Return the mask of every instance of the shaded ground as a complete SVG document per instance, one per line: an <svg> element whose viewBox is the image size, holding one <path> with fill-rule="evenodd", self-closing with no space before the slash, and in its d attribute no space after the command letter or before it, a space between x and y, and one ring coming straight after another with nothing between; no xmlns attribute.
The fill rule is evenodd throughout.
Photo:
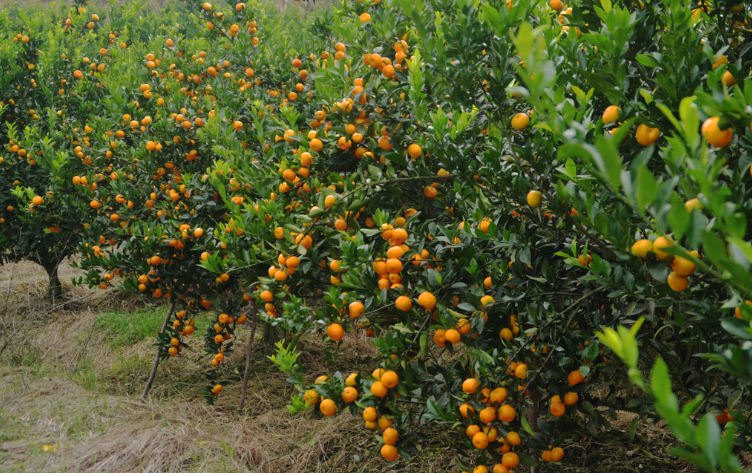
<svg viewBox="0 0 752 473"><path fill-rule="evenodd" d="M461 434L449 431L428 431L430 439L416 459L390 467L378 454L379 445L372 434L347 412L326 419L309 412L290 416L285 406L295 391L266 356L263 342L256 343L246 410L238 412L239 384L228 384L216 406L207 406L198 393L208 361L197 349L162 363L149 402L142 402L139 395L149 371L153 350L151 345L165 308L147 306L137 300L120 298L115 294L66 286L69 299L79 299L66 307L73 310L53 310L38 299L45 289L44 272L30 263L0 267L0 366L0 472L114 471L296 472L459 472L452 449ZM543 465L542 472L647 472L694 471L665 452L674 440L664 429L641 425L633 443L626 432L632 415L621 412L608 430L602 429L595 440L584 429L568 445L563 463ZM324 344L311 338L300 342L301 359L309 376L371 369L375 352L368 341L350 333L337 361L325 362ZM228 358L228 366L241 372L243 353L237 352ZM245 346L249 332L240 331L237 345ZM67 282L74 273L66 267L62 279Z"/></svg>

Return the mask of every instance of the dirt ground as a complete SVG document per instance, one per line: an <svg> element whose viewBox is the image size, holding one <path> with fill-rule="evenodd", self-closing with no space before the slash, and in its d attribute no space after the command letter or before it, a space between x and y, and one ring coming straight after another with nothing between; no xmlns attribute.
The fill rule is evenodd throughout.
<svg viewBox="0 0 752 473"><path fill-rule="evenodd" d="M379 444L373 434L347 412L326 419L309 412L290 415L285 406L295 391L266 356L272 353L260 339L255 345L246 410L236 410L240 392L239 383L227 385L216 406L208 406L198 392L208 360L197 349L161 364L149 401L141 401L140 392L148 375L153 352L150 326L121 324L131 314L149 320L149 309L142 301L120 297L117 293L70 286L70 278L76 274L70 267L62 271L70 304L55 308L41 302L45 287L44 271L30 263L0 266L0 472L130 472L135 471L260 472L460 472L452 446L462 439L457 431L428 432L430 439L413 460L390 465L378 455ZM661 427L640 425L633 442L626 433L632 414L620 413L609 429L602 428L597 438L590 437L585 428L566 447L565 461L543 465L542 472L665 472L694 471L666 452L675 440ZM312 338L302 340L299 349L307 376L364 370L373 367L375 351L368 340L350 333L337 360L325 362L324 343ZM228 357L228 367L242 373L243 353L239 351ZM249 332L238 333L238 346L245 346Z"/></svg>

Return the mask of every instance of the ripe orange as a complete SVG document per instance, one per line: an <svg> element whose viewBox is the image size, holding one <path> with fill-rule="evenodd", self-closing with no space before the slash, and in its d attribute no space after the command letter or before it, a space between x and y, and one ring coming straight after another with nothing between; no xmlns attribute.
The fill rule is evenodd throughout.
<svg viewBox="0 0 752 473"><path fill-rule="evenodd" d="M421 293L418 299L419 304L425 309L430 311L434 309L436 305L436 297L430 292L426 291Z"/></svg>
<svg viewBox="0 0 752 473"><path fill-rule="evenodd" d="M403 311L409 311L412 305L412 302L410 298L406 296L399 296L395 302L396 307L400 310Z"/></svg>
<svg viewBox="0 0 752 473"><path fill-rule="evenodd" d="M423 192L425 197L429 199L432 199L436 197L438 193L437 189L431 186L426 186L428 187L425 187Z"/></svg>
<svg viewBox="0 0 752 473"><path fill-rule="evenodd" d="M333 416L336 412L337 408L335 402L330 399L324 399L320 405L320 409L321 413L325 416Z"/></svg>
<svg viewBox="0 0 752 473"><path fill-rule="evenodd" d="M484 423L488 424L492 422L496 419L496 409L490 406L481 410L479 414L480 421Z"/></svg>
<svg viewBox="0 0 752 473"><path fill-rule="evenodd" d="M461 338L461 334L456 330L454 329L450 329L446 331L445 335L446 341L447 341L453 344L459 343Z"/></svg>
<svg viewBox="0 0 752 473"><path fill-rule="evenodd" d="M481 431L480 427L476 425L471 425L466 428L465 432L467 436L471 438L477 433Z"/></svg>
<svg viewBox="0 0 752 473"><path fill-rule="evenodd" d="M473 394L476 392L477 388L480 384L478 380L474 378L468 378L463 382L462 387L462 388L464 392L469 394Z"/></svg>
<svg viewBox="0 0 752 473"><path fill-rule="evenodd" d="M395 461L399 456L398 450L395 446L386 444L381 447L381 453L382 457L388 461ZM366 13L361 15L361 22L364 15L368 15L370 22L370 15Z"/></svg>
<svg viewBox="0 0 752 473"><path fill-rule="evenodd" d="M506 388L495 388L491 393L489 398L489 402L494 403L503 403L506 398L508 394Z"/></svg>
<svg viewBox="0 0 752 473"><path fill-rule="evenodd" d="M346 387L343 392L342 394L342 398L345 402L349 403L354 401L357 399L358 395L358 390L353 387Z"/></svg>
<svg viewBox="0 0 752 473"><path fill-rule="evenodd" d="M393 420L390 419L384 416L380 416L382 417L379 417L377 422L379 429L383 431L390 427L393 423Z"/></svg>
<svg viewBox="0 0 752 473"><path fill-rule="evenodd" d="M512 340L513 336L513 334L511 330L507 328L505 328L500 331L500 338L510 341Z"/></svg>
<svg viewBox="0 0 752 473"><path fill-rule="evenodd" d="M386 389L391 389L396 387L399 382L399 377L396 372L392 371L388 371L383 373L381 377L380 381Z"/></svg>
<svg viewBox="0 0 752 473"><path fill-rule="evenodd" d="M550 7L557 12L562 10L563 8L563 4L561 0L550 0Z"/></svg>
<svg viewBox="0 0 752 473"><path fill-rule="evenodd" d="M568 376L568 383L572 386L574 386L584 381L584 377L580 371L578 370L573 370Z"/></svg>
<svg viewBox="0 0 752 473"><path fill-rule="evenodd" d="M372 422L376 421L377 417L377 412L375 408L373 407L368 407L364 410L363 414L364 420L368 422Z"/></svg>
<svg viewBox="0 0 752 473"><path fill-rule="evenodd" d="M506 439L508 443L514 446L516 446L520 444L521 443L521 439L518 433L511 431L506 435Z"/></svg>
<svg viewBox="0 0 752 473"><path fill-rule="evenodd" d="M516 411L511 405L505 404L500 407L498 411L498 416L501 421L506 422L510 422L514 420L516 416Z"/></svg>
<svg viewBox="0 0 752 473"><path fill-rule="evenodd" d="M477 448L482 450L487 448L489 442L486 434L482 432L478 432L473 436L472 441L473 445Z"/></svg>
<svg viewBox="0 0 752 473"><path fill-rule="evenodd" d="M519 457L516 453L512 452L506 452L502 457L502 465L507 468L515 468L519 463Z"/></svg>
<svg viewBox="0 0 752 473"><path fill-rule="evenodd" d="M688 286L688 278L680 275L673 271L667 276L667 282L671 289L676 292L682 292L686 290Z"/></svg>
<svg viewBox="0 0 752 473"><path fill-rule="evenodd" d="M267 302L271 302L273 298L273 295L271 291L266 290L262 292L261 291L260 297L262 301Z"/></svg>
<svg viewBox="0 0 752 473"><path fill-rule="evenodd" d="M398 441L399 437L398 431L395 429L390 427L385 430L383 434L383 440L386 445L394 445Z"/></svg>
<svg viewBox="0 0 752 473"><path fill-rule="evenodd" d="M656 258L660 260L665 260L671 257L672 255L662 250L662 249L674 246L671 238L667 237L658 237L653 243L653 250L656 254Z"/></svg>
<svg viewBox="0 0 752 473"><path fill-rule="evenodd" d="M653 243L649 240L643 239L636 242L632 245L631 252L642 259L647 259L648 252L653 251Z"/></svg>
<svg viewBox="0 0 752 473"><path fill-rule="evenodd" d="M344 330L341 325L336 323L332 323L327 329L327 334L329 338L335 341L340 341L344 336Z"/></svg>
<svg viewBox="0 0 752 473"><path fill-rule="evenodd" d="M511 125L514 130L520 131L527 127L530 121L530 119L527 114L522 113L518 113L512 118Z"/></svg>
<svg viewBox="0 0 752 473"><path fill-rule="evenodd" d="M364 306L361 302L357 301L352 303L349 306L349 312L350 318L354 319L360 317L364 312Z"/></svg>
<svg viewBox="0 0 752 473"><path fill-rule="evenodd" d="M459 410L461 414L464 418L468 418L473 414L475 413L474 409L469 404L465 403L459 407Z"/></svg>
<svg viewBox="0 0 752 473"><path fill-rule="evenodd" d="M676 256L673 261L671 267L672 269L677 275L686 277L694 273L696 269L696 264L688 259L678 256Z"/></svg>
<svg viewBox="0 0 752 473"><path fill-rule="evenodd" d="M711 117L704 122L701 128L702 135L708 142L710 144L715 147L724 148L730 144L733 138L733 131L729 128L721 131L718 124L720 117Z"/></svg>
<svg viewBox="0 0 752 473"><path fill-rule="evenodd" d="M536 208L540 206L542 200L542 196L541 192L537 190L532 190L527 195L527 202L530 207Z"/></svg>
<svg viewBox="0 0 752 473"><path fill-rule="evenodd" d="M551 450L551 459L554 461L559 461L563 458L564 454L563 448L557 447Z"/></svg>
<svg viewBox="0 0 752 473"><path fill-rule="evenodd" d="M660 136L660 130L657 128L652 128L644 124L640 124L637 129L635 136L637 141L643 146L648 146L654 143Z"/></svg>
<svg viewBox="0 0 752 473"><path fill-rule="evenodd" d="M445 335L447 331L443 329L439 329L435 332L434 337L434 343L439 346L443 348L444 347L447 340Z"/></svg>
<svg viewBox="0 0 752 473"><path fill-rule="evenodd" d="M603 123L608 124L616 122L618 120L621 111L620 108L614 105L610 105L612 106L607 107L603 115Z"/></svg>
<svg viewBox="0 0 752 473"><path fill-rule="evenodd" d="M396 274L401 272L403 268L402 262L398 259L394 258L391 258L386 261L386 272L389 274Z"/></svg>
<svg viewBox="0 0 752 473"><path fill-rule="evenodd" d="M382 398L386 396L388 394L388 390L380 381L376 381L371 387L371 392L374 396Z"/></svg>
<svg viewBox="0 0 752 473"><path fill-rule="evenodd" d="M415 144L411 144L408 148L408 153L411 157L415 159L421 156L422 154L422 149L419 145Z"/></svg>
<svg viewBox="0 0 752 473"><path fill-rule="evenodd" d="M569 392L565 395L564 400L564 404L569 405L573 405L577 403L578 399L578 394L573 392Z"/></svg>
<svg viewBox="0 0 752 473"><path fill-rule="evenodd" d="M556 417L560 417L564 415L565 413L565 409L564 405L560 402L552 402L550 406L550 411L552 415Z"/></svg>

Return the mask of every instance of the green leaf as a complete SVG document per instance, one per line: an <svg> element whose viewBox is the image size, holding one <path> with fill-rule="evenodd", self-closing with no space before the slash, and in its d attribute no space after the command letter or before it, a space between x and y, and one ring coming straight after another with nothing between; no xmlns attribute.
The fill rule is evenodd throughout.
<svg viewBox="0 0 752 473"><path fill-rule="evenodd" d="M718 466L718 452L720 444L720 427L713 414L707 413L700 421L697 425L695 434L698 444L704 453L706 459L714 469Z"/></svg>
<svg viewBox="0 0 752 473"><path fill-rule="evenodd" d="M656 179L647 167L643 166L638 169L636 187L636 199L639 207L644 211L656 198L658 194L658 188Z"/></svg>
<svg viewBox="0 0 752 473"><path fill-rule="evenodd" d="M520 415L520 418L523 429L531 435L535 434L526 416L524 415Z"/></svg>

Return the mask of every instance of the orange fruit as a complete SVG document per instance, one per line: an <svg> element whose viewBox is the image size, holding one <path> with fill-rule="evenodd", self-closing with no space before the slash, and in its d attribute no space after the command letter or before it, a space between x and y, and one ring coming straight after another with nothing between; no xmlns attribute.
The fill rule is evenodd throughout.
<svg viewBox="0 0 752 473"><path fill-rule="evenodd" d="M679 256L676 256L672 262L671 268L677 275L686 277L694 273L696 269L696 264L690 260Z"/></svg>
<svg viewBox="0 0 752 473"><path fill-rule="evenodd" d="M565 409L564 405L560 402L553 403L553 401L550 406L550 411L552 415L556 417L560 417L564 415L565 413Z"/></svg>
<svg viewBox="0 0 752 473"><path fill-rule="evenodd" d="M488 424L492 422L496 419L496 409L490 406L481 410L479 414L480 421L484 423Z"/></svg>
<svg viewBox="0 0 752 473"><path fill-rule="evenodd" d="M400 310L403 311L409 311L412 305L412 302L410 298L406 296L399 296L395 302L396 307Z"/></svg>
<svg viewBox="0 0 752 473"><path fill-rule="evenodd" d="M569 392L565 395L564 400L564 404L569 405L573 405L577 403L578 401L578 394L573 392Z"/></svg>
<svg viewBox="0 0 752 473"><path fill-rule="evenodd" d="M658 237L653 243L653 251L656 255L656 258L660 260L665 260L671 257L673 255L661 250L664 248L672 247L673 243L672 239L668 237Z"/></svg>
<svg viewBox="0 0 752 473"><path fill-rule="evenodd" d="M342 398L345 402L349 403L354 401L357 399L358 395L358 390L353 387L346 387L343 392L342 394Z"/></svg>
<svg viewBox="0 0 752 473"><path fill-rule="evenodd" d="M471 425L466 428L465 432L467 436L471 438L477 433L481 431L480 427L476 425Z"/></svg>
<svg viewBox="0 0 752 473"><path fill-rule="evenodd" d="M379 381L376 382L371 385L371 392L374 396L382 398L386 396L388 393L388 389Z"/></svg>
<svg viewBox="0 0 752 473"><path fill-rule="evenodd" d="M380 381L386 389L391 389L396 387L399 382L399 377L396 372L392 371L388 371L383 373L381 377Z"/></svg>
<svg viewBox="0 0 752 473"><path fill-rule="evenodd" d="M479 385L480 384L478 380L474 378L468 378L463 382L462 387L463 391L466 393L471 394L475 394L476 390Z"/></svg>
<svg viewBox="0 0 752 473"><path fill-rule="evenodd" d="M671 289L675 292L682 292L686 290L688 286L688 278L680 275L673 271L667 276L667 282Z"/></svg>
<svg viewBox="0 0 752 473"><path fill-rule="evenodd" d="M491 393L489 397L489 402L494 403L503 403L506 398L508 394L506 388L495 388Z"/></svg>
<svg viewBox="0 0 752 473"><path fill-rule="evenodd" d="M527 114L522 113L518 113L512 118L511 125L514 130L520 131L527 127L530 121L530 119Z"/></svg>
<svg viewBox="0 0 752 473"><path fill-rule="evenodd" d="M649 240L643 239L636 242L632 245L631 252L642 259L647 259L648 252L653 251L653 243Z"/></svg>
<svg viewBox="0 0 752 473"><path fill-rule="evenodd" d="M500 331L500 338L510 341L512 340L513 336L512 332L509 328L505 328Z"/></svg>
<svg viewBox="0 0 752 473"><path fill-rule="evenodd" d="M430 311L434 309L436 305L436 297L430 292L426 291L421 293L418 299L419 304L425 309Z"/></svg>
<svg viewBox="0 0 752 473"><path fill-rule="evenodd" d="M364 314L364 306L361 302L357 301L356 302L352 302L349 306L349 312L350 318L357 318Z"/></svg>
<svg viewBox="0 0 752 473"><path fill-rule="evenodd" d="M363 414L364 420L368 422L372 422L376 421L377 417L377 412L375 408L373 407L368 407L364 410Z"/></svg>
<svg viewBox="0 0 752 473"><path fill-rule="evenodd" d="M472 442L475 447L482 450L486 448L489 442L486 434L482 432L477 432L472 438Z"/></svg>
<svg viewBox="0 0 752 473"><path fill-rule="evenodd" d="M382 457L388 461L394 461L400 456L396 447L392 445L387 444L382 446L381 453ZM370 15L365 13L361 15L361 22L363 19L363 15L368 15L370 22Z"/></svg>
<svg viewBox="0 0 752 473"><path fill-rule="evenodd" d="M390 419L384 416L379 417L379 418L377 422L378 426L382 431L387 429L388 428L393 424L393 420Z"/></svg>
<svg viewBox="0 0 752 473"><path fill-rule="evenodd" d="M519 457L516 453L512 452L506 452L502 457L502 465L507 468L515 468L519 463Z"/></svg>
<svg viewBox="0 0 752 473"><path fill-rule="evenodd" d="M608 124L616 122L618 120L621 111L620 108L614 105L610 105L612 106L607 107L603 115L603 123Z"/></svg>
<svg viewBox="0 0 752 473"><path fill-rule="evenodd" d="M501 421L506 422L510 422L514 420L516 416L516 411L511 405L505 404L500 407L498 411L498 416Z"/></svg>
<svg viewBox="0 0 752 473"><path fill-rule="evenodd" d="M395 429L390 427L385 430L383 434L383 440L386 445L394 445L398 441L399 437L398 431Z"/></svg>
<svg viewBox="0 0 752 473"><path fill-rule="evenodd" d="M643 146L648 146L654 143L660 136L660 130L657 128L652 128L644 124L640 124L637 129L635 136L637 141Z"/></svg>
<svg viewBox="0 0 752 473"><path fill-rule="evenodd" d="M325 416L333 416L336 412L337 408L335 402L330 399L326 399L321 402L320 407L321 413Z"/></svg>
<svg viewBox="0 0 752 473"><path fill-rule="evenodd" d="M521 439L518 433L511 431L506 435L506 439L508 443L514 446L516 446L520 444L521 443Z"/></svg>
<svg viewBox="0 0 752 473"><path fill-rule="evenodd" d="M344 330L341 325L336 323L332 323L327 329L327 334L329 338L335 341L339 341L343 338L344 334Z"/></svg>
<svg viewBox="0 0 752 473"><path fill-rule="evenodd" d="M457 330L453 329L450 329L446 331L445 335L446 341L447 341L454 344L460 342L461 336L461 335Z"/></svg>
<svg viewBox="0 0 752 473"><path fill-rule="evenodd" d="M542 196L541 192L537 190L532 190L527 195L527 202L530 207L536 208L540 206L542 200Z"/></svg>
<svg viewBox="0 0 752 473"><path fill-rule="evenodd" d="M522 363L520 363L515 369L515 376L519 379L524 379L527 375L527 370L528 368L526 364Z"/></svg>
<svg viewBox="0 0 752 473"><path fill-rule="evenodd" d="M459 407L459 410L461 414L464 418L469 418L475 412L473 408L469 404L465 403Z"/></svg>
<svg viewBox="0 0 752 473"><path fill-rule="evenodd" d="M435 332L434 337L434 343L439 346L443 348L444 347L447 340L445 335L447 331L443 329L439 329Z"/></svg>
<svg viewBox="0 0 752 473"><path fill-rule="evenodd" d="M580 371L578 370L573 370L568 376L568 383L572 386L574 386L584 381L584 377Z"/></svg>
<svg viewBox="0 0 752 473"><path fill-rule="evenodd" d="M563 448L557 447L551 450L551 459L554 461L559 461L563 458L564 454Z"/></svg>
<svg viewBox="0 0 752 473"><path fill-rule="evenodd" d="M552 9L558 12L562 10L563 8L563 4L561 0L550 0L549 4Z"/></svg>
<svg viewBox="0 0 752 473"><path fill-rule="evenodd" d="M715 147L724 148L729 145L733 138L733 131L729 128L721 131L718 124L720 117L711 117L704 122L701 128L702 135L708 142L710 144Z"/></svg>

